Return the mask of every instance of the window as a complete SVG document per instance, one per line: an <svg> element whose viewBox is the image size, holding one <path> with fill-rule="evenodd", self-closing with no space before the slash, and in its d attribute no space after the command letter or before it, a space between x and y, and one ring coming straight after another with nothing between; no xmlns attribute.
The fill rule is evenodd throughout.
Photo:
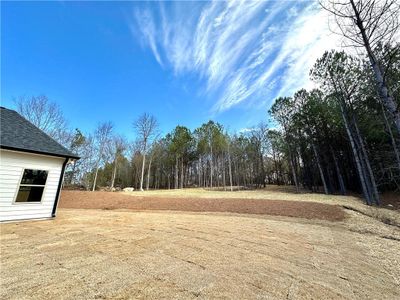
<svg viewBox="0 0 400 300"><path fill-rule="evenodd" d="M42 197L47 178L48 172L49 171L39 170L25 169L22 177L17 196L15 202L19 203L24 202L41 202Z"/></svg>

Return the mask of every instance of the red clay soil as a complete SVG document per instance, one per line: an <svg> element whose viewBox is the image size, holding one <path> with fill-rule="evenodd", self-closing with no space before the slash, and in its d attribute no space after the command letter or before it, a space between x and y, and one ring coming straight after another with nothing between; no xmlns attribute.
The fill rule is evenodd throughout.
<svg viewBox="0 0 400 300"><path fill-rule="evenodd" d="M247 214L260 214L280 216L297 217L309 219L318 219L332 221L339 221L344 219L345 214L341 207L332 205L318 203L299 201L271 200L243 199L222 199L188 198L141 197L125 195L122 193L102 192L70 191L62 190L59 208L66 208L91 209L121 209L144 210L160 210L179 211L202 212L225 212Z"/></svg>

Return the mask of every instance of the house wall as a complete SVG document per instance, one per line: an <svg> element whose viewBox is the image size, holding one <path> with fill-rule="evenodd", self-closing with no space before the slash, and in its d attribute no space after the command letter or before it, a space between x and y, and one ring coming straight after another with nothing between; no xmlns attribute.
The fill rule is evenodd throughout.
<svg viewBox="0 0 400 300"><path fill-rule="evenodd" d="M17 152L0 149L0 221L5 221L26 219L47 218L51 217L54 203L57 191L63 163L66 159L54 157L21 152ZM41 203L13 203L18 191L24 168L29 169L39 169L48 171L48 175Z"/></svg>

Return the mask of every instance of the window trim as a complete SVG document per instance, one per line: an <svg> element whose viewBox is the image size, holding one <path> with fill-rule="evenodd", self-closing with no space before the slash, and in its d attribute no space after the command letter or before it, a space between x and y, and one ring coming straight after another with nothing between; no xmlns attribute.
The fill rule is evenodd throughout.
<svg viewBox="0 0 400 300"><path fill-rule="evenodd" d="M20 175L19 183L16 190L14 198L12 204L15 205L41 205L43 204L42 200L45 193L46 192L48 175L50 174L50 170L44 168L38 169L40 168L22 168L22 171ZM43 192L40 201L31 202L25 201L27 202L18 202L16 201L21 185L24 186L34 186L43 187ZM26 184L21 184L25 170L35 170L46 171L47 173L46 182L44 185Z"/></svg>

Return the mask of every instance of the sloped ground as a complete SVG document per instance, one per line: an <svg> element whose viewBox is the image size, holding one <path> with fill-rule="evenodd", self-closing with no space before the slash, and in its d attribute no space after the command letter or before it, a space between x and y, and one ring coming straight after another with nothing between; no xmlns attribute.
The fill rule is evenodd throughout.
<svg viewBox="0 0 400 300"><path fill-rule="evenodd" d="M231 192L191 189L180 191L150 191L145 193L69 192L63 191L60 206L58 214L55 220L1 224L0 247L1 255L0 299L32 298L37 299L96 299L223 298L246 299L264 298L271 299L400 299L400 227L387 225L400 216L398 211L364 206L356 197L337 197L305 193L297 194L290 190L269 186L267 190ZM347 206L344 214L342 206Z"/></svg>
<svg viewBox="0 0 400 300"><path fill-rule="evenodd" d="M119 299L200 298L204 299L217 298L248 299L262 298L273 299L400 299L400 234L398 229L350 210L346 219L334 222L285 217L220 213L157 212L124 210L60 209L55 220L1 224L1 299Z"/></svg>
<svg viewBox="0 0 400 300"><path fill-rule="evenodd" d="M265 201L261 199L234 199L212 198L190 198L174 197L146 196L146 192L141 194L145 196L137 196L133 197L122 193L100 192L64 191L63 190L59 207L63 208L110 209L156 210L186 211L195 212L226 212L248 214L260 214L297 217L312 219L319 219L332 221L343 220L345 216L343 209L337 205L330 205L326 204L301 201L277 200L271 200Z"/></svg>
<svg viewBox="0 0 400 300"><path fill-rule="evenodd" d="M210 190L199 188L192 188L173 190L151 190L144 192L137 191L124 193L135 197L160 197L183 198L203 198L207 199L211 198L234 199L253 199L272 200L301 201L337 205L353 210L377 219L385 223L394 225L400 228L400 193L390 193L383 195L381 200L382 204L380 207L366 206L360 198L355 195L342 196L338 195L333 196L320 193L311 193L306 190L300 190L300 192L296 192L295 188L291 186L284 186L268 185L265 189L230 191L224 191L221 187L217 190Z"/></svg>

